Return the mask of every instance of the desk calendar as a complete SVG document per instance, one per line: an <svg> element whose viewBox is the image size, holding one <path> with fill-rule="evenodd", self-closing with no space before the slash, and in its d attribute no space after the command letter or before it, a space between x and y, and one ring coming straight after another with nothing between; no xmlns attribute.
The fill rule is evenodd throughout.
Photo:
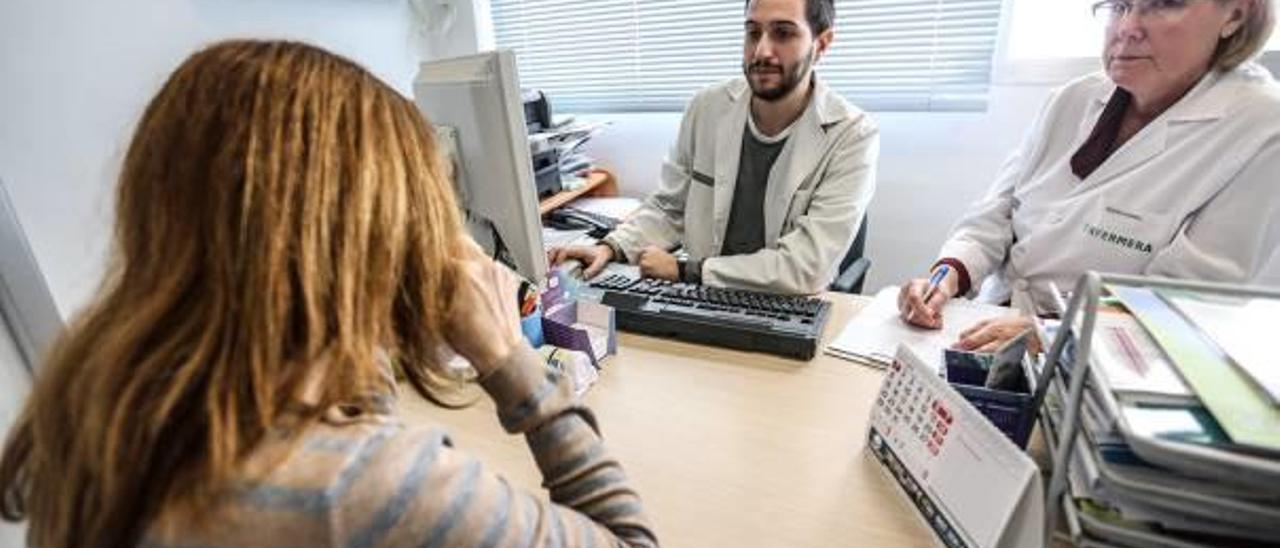
<svg viewBox="0 0 1280 548"><path fill-rule="evenodd" d="M990 423L928 365L905 346L900 346L872 409L867 448L934 532L939 544L951 548L993 548L1042 546L1043 542L1043 490L1035 464Z"/></svg>

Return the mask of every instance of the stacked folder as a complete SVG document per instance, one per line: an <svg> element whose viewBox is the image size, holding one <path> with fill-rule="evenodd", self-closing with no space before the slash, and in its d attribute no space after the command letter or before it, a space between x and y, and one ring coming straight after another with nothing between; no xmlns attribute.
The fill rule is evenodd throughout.
<svg viewBox="0 0 1280 548"><path fill-rule="evenodd" d="M1280 299L1235 297L1176 289L1110 285L1107 311L1100 311L1091 335L1090 380L1079 403L1082 435L1076 437L1069 462L1052 464L1068 466L1070 504L1065 504L1073 534L1087 545L1144 546L1243 546L1280 545L1280 400L1277 389L1280 359L1266 327L1280 321ZM1067 386L1073 373L1070 345L1063 370L1052 378L1041 422L1052 451L1068 404ZM1042 335L1047 341L1055 328L1050 325Z"/></svg>

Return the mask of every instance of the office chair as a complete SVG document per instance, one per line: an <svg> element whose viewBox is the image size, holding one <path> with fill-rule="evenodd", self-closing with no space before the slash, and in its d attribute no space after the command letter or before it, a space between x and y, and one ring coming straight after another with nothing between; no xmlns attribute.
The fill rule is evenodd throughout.
<svg viewBox="0 0 1280 548"><path fill-rule="evenodd" d="M864 214L858 233L840 264L838 277L829 285L829 290L844 293L858 294L862 292L864 282L871 263L869 259L863 257L865 246L868 223L867 215Z"/></svg>

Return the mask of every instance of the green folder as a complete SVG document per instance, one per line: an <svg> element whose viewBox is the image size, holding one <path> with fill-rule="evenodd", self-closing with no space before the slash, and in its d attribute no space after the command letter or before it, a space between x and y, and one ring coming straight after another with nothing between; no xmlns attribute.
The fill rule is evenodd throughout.
<svg viewBox="0 0 1280 548"><path fill-rule="evenodd" d="M1280 451L1280 408L1273 406L1265 392L1240 370L1236 368L1214 343L1206 339L1202 332L1175 310L1154 291L1148 288L1116 285L1108 285L1107 289L1138 319L1168 356L1185 381L1235 444Z"/></svg>

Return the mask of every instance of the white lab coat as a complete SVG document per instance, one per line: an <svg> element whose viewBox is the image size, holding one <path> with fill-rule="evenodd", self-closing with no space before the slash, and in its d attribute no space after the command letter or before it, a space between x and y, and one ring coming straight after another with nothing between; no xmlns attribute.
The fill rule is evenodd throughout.
<svg viewBox="0 0 1280 548"><path fill-rule="evenodd" d="M839 263L850 247L874 191L879 132L868 116L817 81L808 107L796 123L770 173L767 184L764 211L765 248L750 255L717 257L723 242L733 200L742 145L752 95L745 79L737 78L701 91L691 102L684 115L676 144L664 162L659 188L630 219L609 237L633 263L646 245L669 248L681 243L692 258L703 259L702 278L705 284L792 294L810 294L822 291L836 275Z"/></svg>
<svg viewBox="0 0 1280 548"><path fill-rule="evenodd" d="M1042 312L1054 309L1050 281L1062 292L1070 291L1084 270L1239 283L1275 283L1280 243L1280 88L1263 67L1250 63L1226 73L1211 72L1186 95L1119 148L1098 169L1082 181L1071 172L1069 161L1091 132L1116 86L1101 72L1075 81L1054 92L1022 145L1006 163L989 193L960 221L939 255L963 262L983 302L1003 302L1024 290Z"/></svg>

